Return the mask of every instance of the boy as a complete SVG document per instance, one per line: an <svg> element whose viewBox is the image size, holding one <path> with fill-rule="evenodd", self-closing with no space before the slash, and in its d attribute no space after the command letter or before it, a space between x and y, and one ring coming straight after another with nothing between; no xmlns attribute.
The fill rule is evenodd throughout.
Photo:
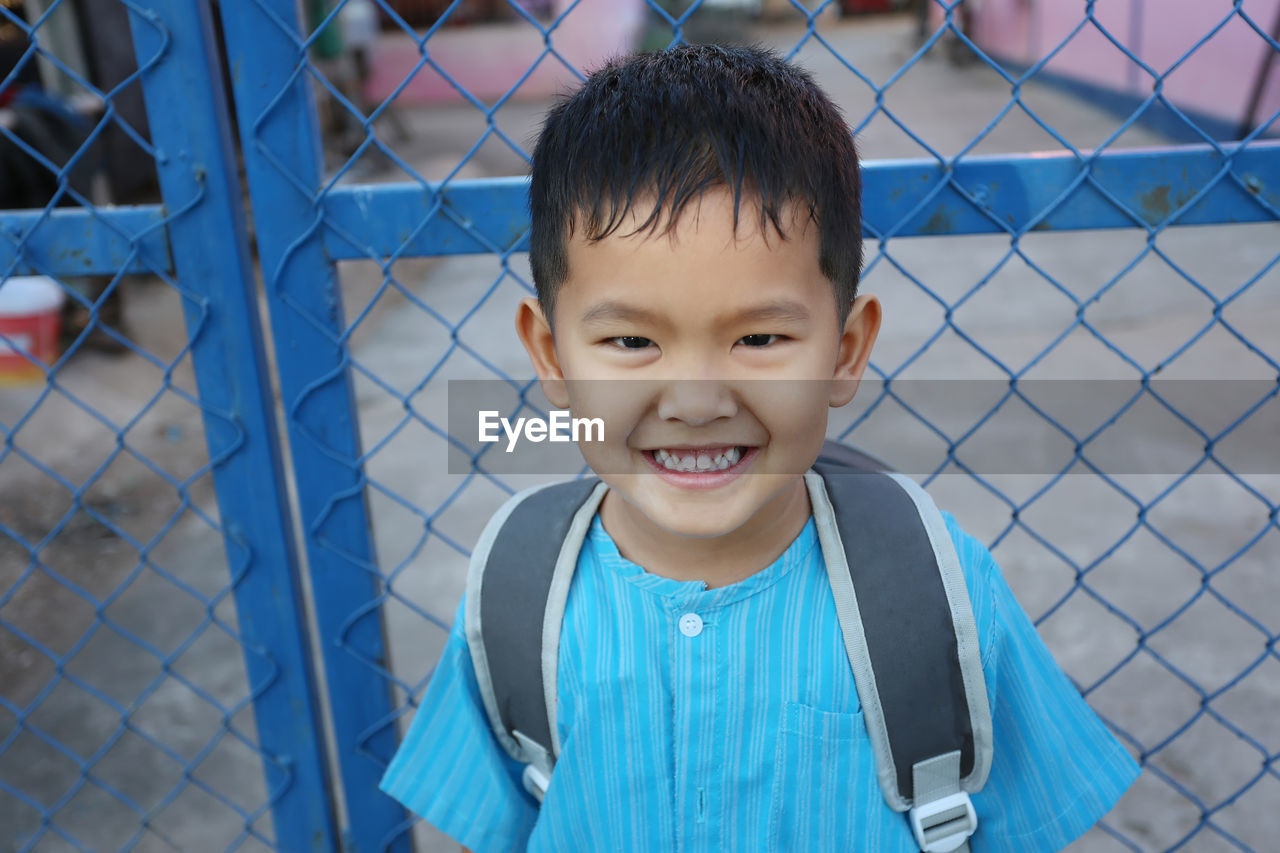
<svg viewBox="0 0 1280 853"><path fill-rule="evenodd" d="M762 49L692 46L611 62L550 112L533 157L531 259L538 297L520 305L516 327L552 405L606 421L603 440L580 443L587 462L608 487L577 559L560 632L557 718L560 752L541 806L521 785L522 765L509 758L491 731L465 638L465 601L416 719L384 778L383 789L473 851L593 851L918 850L905 816L888 808L881 791L802 476L819 455L830 409L852 399L880 326L876 297L855 292L861 267L860 182L854 142L838 111L806 74ZM993 724L994 755L986 786L972 797L979 827L969 842L974 852L1059 850L1103 816L1134 780L1138 767L1095 717L1052 660L985 549L946 516L971 599Z"/></svg>

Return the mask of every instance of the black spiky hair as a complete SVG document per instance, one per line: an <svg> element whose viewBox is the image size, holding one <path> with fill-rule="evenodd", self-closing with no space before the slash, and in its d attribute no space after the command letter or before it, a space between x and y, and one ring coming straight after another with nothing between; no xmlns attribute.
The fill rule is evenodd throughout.
<svg viewBox="0 0 1280 853"><path fill-rule="evenodd" d="M532 157L530 261L536 290L546 316L551 319L557 290L568 277L567 241L576 233L593 243L617 231L638 197L657 198L652 213L633 233L655 229L666 211L664 234L673 232L686 205L710 187L732 188L736 230L743 194L759 205L761 233L770 225L786 240L780 217L783 205L792 201L819 225L819 267L833 285L842 323L856 295L862 262L859 162L853 137L839 110L806 72L761 46L681 45L662 52L636 54L611 60L549 110Z"/></svg>

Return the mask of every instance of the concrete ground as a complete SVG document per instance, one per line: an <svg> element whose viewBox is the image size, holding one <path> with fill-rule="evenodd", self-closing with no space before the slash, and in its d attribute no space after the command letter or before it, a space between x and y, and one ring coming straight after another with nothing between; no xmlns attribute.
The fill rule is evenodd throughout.
<svg viewBox="0 0 1280 853"><path fill-rule="evenodd" d="M1110 817L1071 848L1078 853L1166 849L1199 825L1203 801L1216 827L1252 850L1271 850L1280 831L1280 779L1260 773L1265 756L1280 753L1280 662L1265 646L1280 630L1280 534L1266 518L1280 498L1275 459L1239 476L1199 474L1160 496L1178 478L1155 463L1112 478L1142 502L1153 502L1144 528L1124 539L1138 517L1135 503L1094 475L1073 473L1023 508L1010 532L1010 501L1022 504L1051 481L1044 468L973 478L953 470L932 480L929 491L973 533L989 543L1028 613L1039 618L1073 587L1076 566L1090 566L1084 582L1039 627L1060 662L1149 768ZM1275 379L1276 371L1240 340L1280 360L1280 272L1268 268L1280 246L1280 224L1170 229L1155 246L1220 299L1267 269L1221 316L1240 336L1217 324L1176 359L1170 356L1212 321L1211 302L1158 257L1148 253L1088 310L1096 336L1076 328L1027 375L1038 378L1096 380L1132 377L1116 349L1148 368L1165 362L1164 375L1186 379ZM437 535L422 539L423 519L386 495L394 494L432 517L432 531L469 546L505 492L479 479L443 507L462 479L449 473L443 441L411 424L369 461L370 497L380 564L393 577L387 615L393 667L399 678L418 685L429 674L445 636L406 606L408 601L448 622L461 593L466 561ZM227 736L217 707L162 671L157 658L105 628L93 608L58 584L37 577L0 608L0 618L65 655L87 631L95 631L65 670L125 706L155 681L159 688L132 713L130 722L185 761L215 743L193 776L245 810L263 802L260 768L251 750ZM969 340L947 330L902 375L916 380L1001 377L980 347L1015 369L1028 364L1072 324L1075 306L1026 261L1014 256L952 316ZM865 289L882 297L887 315L874 361L883 372L896 371L944 322L944 310L903 271L952 304L989 273L1010 250L1007 237L906 238L869 246ZM94 776L156 814L135 850L219 850L235 843L244 823L231 806L185 782L178 762L132 732L104 752ZM391 270L396 281L454 323L497 281L494 292L458 332L456 339L511 376L530 375L510 327L513 308L529 278L524 255L504 267L491 256L402 261ZM225 586L226 568L218 535L146 469L127 459L113 463L91 494L96 508L144 542L181 514L150 555L150 562L207 597ZM940 153L955 154L1007 103L1009 87L991 70L928 58L917 63L887 94L884 106ZM452 342L437 323L391 289L352 337L353 357L393 388L411 391ZM1078 298L1095 293L1144 250L1144 233L1116 232L1034 234L1020 241L1024 256ZM111 622L166 652L177 647L203 619L198 600L147 568L105 612ZM69 405L48 403L16 439L27 451L74 482L83 482L114 447L114 435ZM100 597L132 577L138 554L81 512L48 547L61 572ZM85 400L123 424L163 385L159 372L133 357L90 356L71 363L63 378ZM39 802L56 804L81 776L75 764L28 730L15 735L13 717L0 710L0 780ZM448 175L484 129L484 119L469 106L403 112L411 139L396 146L428 178ZM119 712L63 679L28 722L82 756L94 755L119 728ZM911 56L908 20L823 21L819 33L868 77L881 83ZM0 523L38 540L66 513L70 499L43 475L11 457L0 466ZM166 394L128 437L139 452L170 470L193 472L203 463L199 422L192 407ZM117 849L139 829L139 814L90 784L69 800L54 822L87 849ZM219 629L207 628L177 666L186 680L226 708L246 694L239 648ZM1024 103L1079 148L1094 147L1111 136L1119 120L1077 100L1033 84L1023 87ZM176 354L181 345L178 301L166 287L139 283L126 321L132 335L156 352ZM33 702L57 675L53 665L15 635L0 630L0 696L19 707ZM797 55L857 124L874 103L871 93L821 45L811 41ZM976 154L1053 150L1057 143L1017 108L974 149ZM367 380L357 380L360 426L367 447L390 433L404 416L403 402ZM448 379L490 375L476 358L458 352L413 400L414 409L443 422ZM881 114L859 132L861 151L868 160L923 156L923 149ZM918 439L899 416L861 426L852 440L891 459ZM0 792L0 850L19 849L39 827L37 811ZM523 173L524 160L498 139L490 139L459 172L460 178ZM368 303L383 278L376 265L352 262L341 266L348 317ZM515 101L500 109L496 122L517 143L530 141L547 104ZM0 422L11 426L33 404L37 391L0 389ZM15 582L26 557L11 541L0 538L0 596ZM994 446L1025 446L1024 421L996 422L985 429ZM1184 849L1238 849L1212 828L1204 828ZM801 30L779 24L758 33L763 40L790 48ZM421 823L418 850L453 850L455 846ZM1161 138L1130 128L1116 145L1159 145ZM379 180L399 179L371 159L358 173ZM47 831L35 850L76 849ZM251 716L242 710L231 723L252 740ZM1208 581L1193 563L1223 568ZM209 490L196 487L192 497L208 508ZM225 601L217 614L234 626L234 613ZM1131 658L1141 631L1148 632L1144 650Z"/></svg>

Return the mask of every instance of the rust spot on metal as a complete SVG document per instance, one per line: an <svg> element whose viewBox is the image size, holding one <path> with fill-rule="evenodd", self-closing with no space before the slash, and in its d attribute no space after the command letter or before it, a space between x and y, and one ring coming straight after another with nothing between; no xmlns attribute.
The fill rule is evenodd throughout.
<svg viewBox="0 0 1280 853"><path fill-rule="evenodd" d="M922 233L934 234L949 233L953 230L953 224L950 216L944 207L939 207L929 218L925 223L921 230Z"/></svg>
<svg viewBox="0 0 1280 853"><path fill-rule="evenodd" d="M1147 221L1154 224L1163 221L1168 218L1173 209L1170 199L1170 186L1162 185L1138 196L1142 212Z"/></svg>

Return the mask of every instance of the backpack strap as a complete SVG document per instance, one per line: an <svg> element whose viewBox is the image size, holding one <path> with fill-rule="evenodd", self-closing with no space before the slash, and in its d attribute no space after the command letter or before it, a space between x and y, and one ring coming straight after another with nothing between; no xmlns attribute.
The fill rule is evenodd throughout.
<svg viewBox="0 0 1280 853"><path fill-rule="evenodd" d="M845 473L862 473L889 472L893 470L886 462L859 448L832 440L826 440L822 445L819 456L815 463L815 467L848 469Z"/></svg>
<svg viewBox="0 0 1280 853"><path fill-rule="evenodd" d="M975 625L958 557L941 515L927 493L907 477L892 473L851 473L847 467L819 462L806 478L820 542L877 767L879 783L887 803L897 811L908 811L917 843L929 853L963 849L977 822L967 793L979 790L986 781L992 754L991 721Z"/></svg>
<svg viewBox="0 0 1280 853"><path fill-rule="evenodd" d="M543 799L560 746L556 726L558 654L563 614L577 557L592 519L607 488L604 483L592 478L528 489L512 497L488 523L472 553L466 587L465 631L480 691L495 736L513 759L526 764L523 781L526 788L539 802Z"/></svg>

